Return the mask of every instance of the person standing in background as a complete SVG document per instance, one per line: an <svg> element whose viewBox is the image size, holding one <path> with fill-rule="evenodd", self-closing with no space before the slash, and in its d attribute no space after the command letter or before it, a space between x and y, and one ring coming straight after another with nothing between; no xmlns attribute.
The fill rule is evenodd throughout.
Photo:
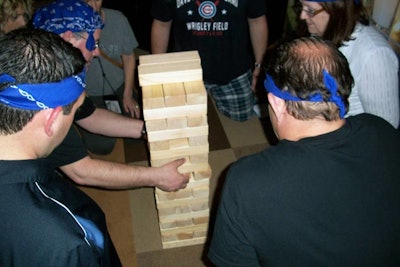
<svg viewBox="0 0 400 267"><path fill-rule="evenodd" d="M87 73L87 94L94 99L100 96L117 94L122 100L124 109L123 112L128 114L132 117L140 118L140 109L139 104L134 97L138 95L137 89L135 85L136 57L135 59L134 49L138 47L138 43L134 33L127 19L123 13L117 10L102 7L103 0L83 0L97 11L100 15L104 23L99 44L100 54L92 63ZM99 101L94 100L95 104L101 102L100 98Z"/></svg>
<svg viewBox="0 0 400 267"><path fill-rule="evenodd" d="M99 44L99 55L93 59L87 71L87 84L86 91L89 96L97 107L107 108L106 102L109 101L113 103L117 106L116 110L109 106L108 109L138 119L141 117L141 112L137 97L139 95L135 85L136 60L134 50L139 45L133 31L127 19L122 12L113 9L103 8L103 0L82 0L92 7L95 11L99 13L104 24L101 34L101 38ZM89 150L97 154L108 154L114 146L116 139L114 138L96 135L82 128L79 129ZM109 142L111 145L106 146Z"/></svg>
<svg viewBox="0 0 400 267"><path fill-rule="evenodd" d="M300 20L298 26L298 37L312 35L314 35L322 37L333 42L346 57L349 62L350 68L355 81L349 100L350 102L350 109L347 116L353 115L365 112L379 116L385 119L392 124L395 128L399 128L400 118L399 81L399 66L398 59L385 37L369 24L369 17L365 9L361 0L312 0L306 1L300 0L295 7Z"/></svg>
<svg viewBox="0 0 400 267"><path fill-rule="evenodd" d="M265 0L246 0L228 1L224 0L208 1L181 1L153 0L152 12L153 20L151 32L151 50L152 54L197 50L200 56L203 72L203 79L207 90L214 100L219 111L230 119L237 121L247 121L255 114L253 109L256 102L255 95L256 85L262 62L268 43L268 28L266 14ZM172 46L171 52L168 48L171 42Z"/></svg>

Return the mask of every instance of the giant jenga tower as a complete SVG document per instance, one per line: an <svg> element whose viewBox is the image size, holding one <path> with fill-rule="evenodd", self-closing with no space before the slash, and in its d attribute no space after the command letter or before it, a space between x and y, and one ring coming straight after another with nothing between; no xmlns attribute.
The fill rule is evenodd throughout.
<svg viewBox="0 0 400 267"><path fill-rule="evenodd" d="M163 248L169 248L204 243L206 239L209 219L209 180L211 176L211 170L208 160L209 147L208 142L207 95L202 78L202 70L198 51L189 51L181 52L139 56L138 71L139 83L142 89L143 103L143 114L147 130L151 166L156 167L179 158L186 158L186 163L179 168L180 173L191 173L191 178L187 188L174 192L165 192L156 188L155 195Z"/></svg>

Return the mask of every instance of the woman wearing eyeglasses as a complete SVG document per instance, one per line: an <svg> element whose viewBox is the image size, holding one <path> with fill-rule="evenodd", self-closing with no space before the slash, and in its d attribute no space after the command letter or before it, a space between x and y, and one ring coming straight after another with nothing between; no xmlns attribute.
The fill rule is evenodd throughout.
<svg viewBox="0 0 400 267"><path fill-rule="evenodd" d="M299 15L298 32L299 36L315 35L320 36L333 42L345 56L349 62L351 71L355 81L349 100L350 102L350 109L347 116L355 115L361 113L370 113L383 118L389 122L396 128L398 128L400 119L399 94L398 58L389 44L386 38L371 25L369 25L369 18L361 0L318 0L306 1L300 0L295 7Z"/></svg>

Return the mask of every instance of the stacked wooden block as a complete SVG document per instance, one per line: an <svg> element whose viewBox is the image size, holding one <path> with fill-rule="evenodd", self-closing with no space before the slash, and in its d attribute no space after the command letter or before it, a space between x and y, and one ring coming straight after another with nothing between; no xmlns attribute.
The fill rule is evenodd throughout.
<svg viewBox="0 0 400 267"><path fill-rule="evenodd" d="M151 166L156 167L179 158L186 158L186 162L178 169L182 173L190 173L191 177L187 188L174 192L165 192L156 188L155 196L158 212L160 229L163 248L169 248L204 243L207 235L209 216L209 180L211 176L211 170L208 160L209 146L208 142L207 95L202 78L202 70L198 51L181 52L139 56L138 72L139 82L142 89L143 103L143 114L147 130Z"/></svg>

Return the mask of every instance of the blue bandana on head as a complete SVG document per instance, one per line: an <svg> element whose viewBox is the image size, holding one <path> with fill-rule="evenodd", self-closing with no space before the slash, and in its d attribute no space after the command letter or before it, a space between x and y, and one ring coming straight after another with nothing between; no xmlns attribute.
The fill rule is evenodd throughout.
<svg viewBox="0 0 400 267"><path fill-rule="evenodd" d="M13 107L26 110L39 110L58 107L67 105L78 99L79 96L84 92L85 86L84 78L85 74L85 69L78 75L76 75L66 78L59 82L36 84L15 84L15 78L7 74L0 75L0 85L4 83L10 83L7 87L0 91L0 103Z"/></svg>
<svg viewBox="0 0 400 267"><path fill-rule="evenodd" d="M57 0L47 5L37 9L33 18L33 23L34 27L58 34L64 33L69 30L75 33L78 32L88 32L88 38L86 43L86 47L89 51L93 51L95 48L95 40L93 34L95 30L104 28L104 24L99 13L98 13L90 6L81 0Z"/></svg>
<svg viewBox="0 0 400 267"><path fill-rule="evenodd" d="M301 101L318 102L322 102L324 101L323 97L320 93L316 93L304 99L302 99L296 96L292 95L287 91L283 91L278 87L277 87L272 78L268 73L264 82L264 86L267 92L271 93L277 97L285 100L292 101ZM340 112L340 118L344 118L346 112L345 105L342 99L337 92L337 84L335 80L327 71L323 70L324 83L326 87L331 94L331 97L326 101L335 103L338 107Z"/></svg>

